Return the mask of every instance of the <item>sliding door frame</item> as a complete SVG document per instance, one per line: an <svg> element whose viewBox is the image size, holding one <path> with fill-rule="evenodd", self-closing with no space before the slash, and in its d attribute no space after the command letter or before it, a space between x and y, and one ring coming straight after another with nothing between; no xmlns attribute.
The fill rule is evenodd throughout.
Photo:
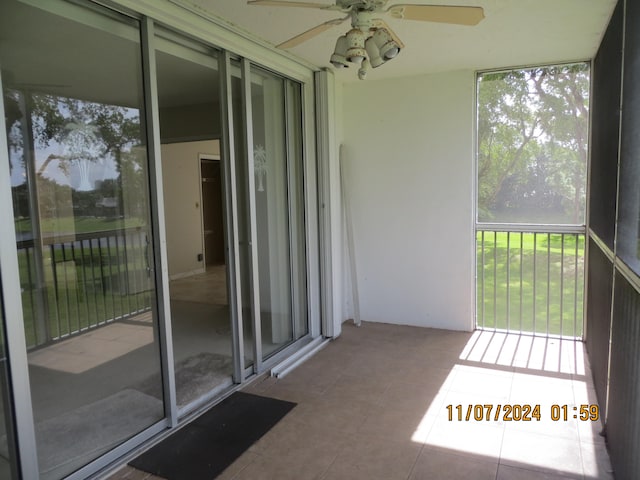
<svg viewBox="0 0 640 480"><path fill-rule="evenodd" d="M0 275L2 279L2 296L4 300L6 341L6 347L11 385L10 394L17 435L16 443L19 452L18 459L10 459L19 462L19 467L23 478L38 478L39 474L34 422L32 407L23 312L19 277L18 254L15 228L7 228L0 236ZM0 167L0 204L12 206L13 202L10 182L3 181L10 178L8 150L8 141L6 133L4 95L0 95ZM13 208L0 208L0 225L15 225ZM0 92L4 91L0 72ZM7 432L8 436L13 432Z"/></svg>
<svg viewBox="0 0 640 480"><path fill-rule="evenodd" d="M154 241L154 266L153 271L156 282L156 321L159 327L161 354L161 361L163 376L163 387L165 406L165 414L171 426L176 426L178 420L172 338L168 266L168 253L167 249L162 172L158 94L155 49L155 41L154 22L145 16L142 21L142 53L145 100L145 121L149 162L151 223Z"/></svg>
<svg viewBox="0 0 640 480"><path fill-rule="evenodd" d="M236 245L236 240L239 236L238 217L238 193L236 185L236 152L234 146L235 137L233 103L231 54L227 50L223 50L220 63L220 87L221 107L223 116L222 127L222 165L225 183L224 204L226 231L227 256L229 268L227 270L227 279L229 290L233 348L234 382L238 384L243 383L246 378L247 373L245 368L243 318L241 291L240 262L240 253Z"/></svg>
<svg viewBox="0 0 640 480"><path fill-rule="evenodd" d="M315 86L312 68L271 51L263 58L274 67L268 68L286 81L299 85L301 96L301 151L303 186L304 234L305 262L299 266L306 268L306 285L293 287L304 289L306 294L308 333L300 338L293 318L294 334L292 341L265 361L262 357L262 349L255 197L251 88L251 67L256 64L255 52L247 56L247 46L252 41L238 40L237 49L229 45L229 32L215 24L215 35L203 28L216 22L185 12L174 4L158 10L151 0L94 1L140 21L141 72L144 89L144 111L139 112L144 117L147 146L151 226L153 238L153 259L152 270L155 280L155 303L154 320L158 328L165 417L73 473L66 478L73 480L85 478L105 469L157 435L168 432L185 418L177 407L169 294L168 260L160 146L160 132L154 25L158 22L177 32L184 33L193 25L193 33L186 34L200 42L216 45L220 43L221 56L219 61L222 122L222 166L224 178L224 206L230 306L233 348L233 382L242 385L251 375L260 374L299 348L306 340L325 333L321 327L318 197L314 118L315 102ZM20 285L20 277L15 228L9 228L0 235L0 276L6 324L6 338L11 384L10 394L12 413L15 420L18 455L16 459L22 478L39 478L39 470ZM238 247L238 197L236 168L237 154L234 147L234 114L243 114L247 155L247 179L239 179L248 182L249 205L251 284L250 297L252 309L254 364L249 368L245 365L240 258ZM4 114L0 120L0 203L12 206L8 148ZM231 84L231 58L239 58L227 48L246 56L241 57L242 112L233 112ZM0 209L0 224L15 225L13 208ZM293 161L292 147L287 140L287 161ZM292 119L286 117L287 138L290 133ZM264 46L257 48L258 55L270 51ZM4 112L4 99L0 96L0 111ZM285 104L291 101L285 88Z"/></svg>
<svg viewBox="0 0 640 480"><path fill-rule="evenodd" d="M252 120L253 116L251 85L251 62L246 58L241 58L242 104L244 116L244 129L245 149L247 156L245 160L247 164L247 178L236 180L246 182L248 197L247 201L248 215L248 232L250 292L250 297L253 327L253 370L255 374L263 373L261 315L260 296L258 250L256 203L255 183L254 181L255 175L253 128Z"/></svg>

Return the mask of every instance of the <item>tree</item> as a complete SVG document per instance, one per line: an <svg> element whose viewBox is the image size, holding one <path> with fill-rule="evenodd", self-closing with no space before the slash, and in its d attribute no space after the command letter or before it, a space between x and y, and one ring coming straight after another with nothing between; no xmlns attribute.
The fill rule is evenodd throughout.
<svg viewBox="0 0 640 480"><path fill-rule="evenodd" d="M24 169L27 158L24 154L24 123L26 115L30 115L31 133L35 149L44 150L51 146L58 145L61 153L52 153L36 168L37 177L43 179L52 162L56 162L59 170L69 177L72 167L81 173L81 181L76 190L88 192L97 189L89 180L89 170L92 164L103 164L107 159L112 158L118 176L116 196L122 200L123 183L140 187L144 187L144 180L123 177L143 177L146 157L139 154L142 139L140 118L137 110L121 106L103 104L76 99L16 90L6 90L4 94L7 126L10 148L16 153L12 158L19 158ZM11 167L18 168L19 164ZM134 208L135 212L141 208Z"/></svg>
<svg viewBox="0 0 640 480"><path fill-rule="evenodd" d="M534 223L551 219L558 223L579 223L583 221L587 154L589 72L587 63L565 66L537 68L485 74L479 78L478 93L478 217L480 221L500 221Z"/></svg>

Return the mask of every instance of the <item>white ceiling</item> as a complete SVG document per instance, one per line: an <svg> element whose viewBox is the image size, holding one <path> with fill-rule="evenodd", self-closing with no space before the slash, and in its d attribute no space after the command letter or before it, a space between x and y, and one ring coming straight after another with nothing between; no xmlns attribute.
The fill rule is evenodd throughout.
<svg viewBox="0 0 640 480"><path fill-rule="evenodd" d="M471 5L484 7L485 18L479 25L472 27L393 19L389 15L382 16L407 46L397 58L370 72L367 79L378 79L464 69L477 70L589 59L594 55L617 0L410 0L414 4ZM304 8L290 8L247 5L245 0L185 0L228 21L262 39L276 45L320 23L340 17L342 13ZM330 66L329 59L338 36L350 30L348 21L290 50L294 54L319 67ZM337 72L338 78L346 82L357 81L356 68ZM317 3L334 3L329 0L311 0ZM388 5L396 4L396 0L390 0Z"/></svg>

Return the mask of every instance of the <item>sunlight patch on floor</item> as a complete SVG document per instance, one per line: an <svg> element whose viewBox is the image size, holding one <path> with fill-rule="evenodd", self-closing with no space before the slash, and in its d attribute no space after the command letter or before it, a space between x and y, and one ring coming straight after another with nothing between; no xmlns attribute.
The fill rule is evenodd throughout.
<svg viewBox="0 0 640 480"><path fill-rule="evenodd" d="M449 451L457 455L473 457L482 461L498 463L504 466L530 470L557 478L582 478L589 479L610 478L611 469L601 431L600 417L580 420L581 407L597 411L597 399L590 378L591 374L585 357L584 344L580 341L483 331L476 331L465 346L439 391L412 435L412 441L425 444L425 448Z"/></svg>
<svg viewBox="0 0 640 480"><path fill-rule="evenodd" d="M67 340L60 341L49 346L28 353L28 363L32 365L68 373L79 374L119 358L124 355L153 342L154 338L152 323L127 323L115 322L109 325L92 330Z"/></svg>
<svg viewBox="0 0 640 480"><path fill-rule="evenodd" d="M534 336L526 334L519 335L512 333L476 330L460 355L461 360L505 367L513 367L576 375L585 375L586 371L584 345L582 342L569 339L551 338Z"/></svg>

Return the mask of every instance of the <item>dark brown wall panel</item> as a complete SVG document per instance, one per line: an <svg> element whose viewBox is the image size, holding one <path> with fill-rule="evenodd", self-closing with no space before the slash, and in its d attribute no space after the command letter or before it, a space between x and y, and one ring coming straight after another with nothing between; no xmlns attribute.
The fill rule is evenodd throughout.
<svg viewBox="0 0 640 480"><path fill-rule="evenodd" d="M622 261L636 273L629 272L618 262L616 268L613 297L606 298L611 290L611 262L594 242L590 241L588 291L587 344L599 401L603 401L607 367L605 342L608 338L605 326L608 306L613 308L610 344L609 387L606 430L608 447L615 476L618 480L640 480L640 295L638 285L640 274L640 97L640 5L638 0L620 0L594 62L594 78L592 104L592 167L590 181L590 229L609 246L613 246L614 226L616 242L615 248L616 262ZM619 180L617 205L614 197L617 178ZM616 117L621 99L623 104L620 118ZM618 171L611 157L619 156ZM620 54L620 39L623 43L622 58ZM613 214L617 208L618 218Z"/></svg>
<svg viewBox="0 0 640 480"><path fill-rule="evenodd" d="M627 0L625 17L624 62L624 71L622 101L622 116L620 158L620 181L618 205L617 254L622 260L640 276L640 253L638 249L640 222L640 0Z"/></svg>
<svg viewBox="0 0 640 480"><path fill-rule="evenodd" d="M606 395L609 352L609 332L611 320L611 314L613 279L613 264L594 242L590 239L589 248L588 273L589 277L587 299L587 331L586 346L590 361L598 402L603 412L606 408Z"/></svg>
<svg viewBox="0 0 640 480"><path fill-rule="evenodd" d="M616 272L612 331L609 410L606 430L610 454L616 480L636 480L640 478L640 295L620 273Z"/></svg>
<svg viewBox="0 0 640 480"><path fill-rule="evenodd" d="M618 170L618 146L620 123L620 87L622 79L622 60L623 2L619 2L614 12L593 64L593 93L591 103L591 190L589 194L589 226L606 244L612 251L615 229L617 184Z"/></svg>
<svg viewBox="0 0 640 480"><path fill-rule="evenodd" d="M620 92L622 72L623 12L623 2L618 3L594 61L592 73L592 98L591 177L589 204L590 214L590 227L607 245L613 252L615 226L620 110Z"/></svg>

